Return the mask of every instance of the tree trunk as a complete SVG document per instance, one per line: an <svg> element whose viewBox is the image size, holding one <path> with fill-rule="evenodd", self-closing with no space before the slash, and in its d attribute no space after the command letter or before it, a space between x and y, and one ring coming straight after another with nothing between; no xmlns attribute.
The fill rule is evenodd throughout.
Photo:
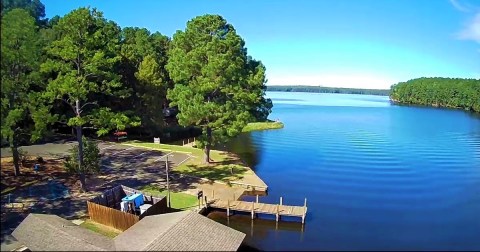
<svg viewBox="0 0 480 252"><path fill-rule="evenodd" d="M82 130L82 126L76 126L76 131L78 146L78 165L79 163L78 171L80 178L81 187L82 191L86 192L87 190L85 176L85 172L83 168L83 141L82 137L83 135ZM76 102L76 107L77 117L80 117L80 102L78 99Z"/></svg>
<svg viewBox="0 0 480 252"><path fill-rule="evenodd" d="M210 158L211 140L212 135L211 128L209 127L207 127L207 142L204 149L205 157L205 163L209 164L211 160Z"/></svg>
<svg viewBox="0 0 480 252"><path fill-rule="evenodd" d="M12 153L13 157L14 169L14 174L15 176L19 176L20 174L20 169L19 164L20 160L18 148L15 135L13 136L11 140L10 146Z"/></svg>

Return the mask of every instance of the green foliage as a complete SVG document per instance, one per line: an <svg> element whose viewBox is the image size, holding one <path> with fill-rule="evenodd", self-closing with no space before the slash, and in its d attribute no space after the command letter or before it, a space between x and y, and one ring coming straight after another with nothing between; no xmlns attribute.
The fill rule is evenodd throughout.
<svg viewBox="0 0 480 252"><path fill-rule="evenodd" d="M396 84L391 87L390 99L395 102L407 104L413 104L440 107L458 108L471 111L480 112L480 80L476 79L444 78L419 78Z"/></svg>
<svg viewBox="0 0 480 252"><path fill-rule="evenodd" d="M247 57L246 49L243 40L236 32L232 25L227 23L220 15L203 15L195 18L188 22L185 31L178 31L174 34L166 68L176 84L173 89L168 90L167 98L171 100L171 104L178 106L180 113L176 116L181 126L199 125L203 130L203 136L198 140L204 145L208 147L215 143L222 142L240 133L243 128L247 123L255 120L255 111L260 110L268 113L268 101L263 98L265 87L265 67L259 62ZM206 151L207 157L209 149L207 147Z"/></svg>
<svg viewBox="0 0 480 252"><path fill-rule="evenodd" d="M38 0L2 0L1 3L1 15L3 16L11 10L18 8L20 8L26 10L36 21L37 25L40 25L46 22L42 19L45 17L45 6Z"/></svg>
<svg viewBox="0 0 480 252"><path fill-rule="evenodd" d="M308 86L296 85L292 86L288 85L286 86L268 86L267 91L293 92L300 92L323 93L327 93L350 94L358 94L373 95L388 96L391 90L375 89L369 89L347 88L326 87L318 86Z"/></svg>
<svg viewBox="0 0 480 252"><path fill-rule="evenodd" d="M127 27L122 30L122 37L120 54L122 58L120 66L120 73L122 77L122 81L133 91L129 101L133 106L135 113L140 116L142 128L150 135L158 135L163 125L163 115L161 112L166 105L166 89L172 84L165 67L169 42L169 38L157 32L152 34L146 29Z"/></svg>
<svg viewBox="0 0 480 252"><path fill-rule="evenodd" d="M43 74L56 77L49 80L44 96L52 101L60 100L66 103L72 110L67 125L74 127L81 127L88 124L95 125L98 135L103 135L113 129L123 129L129 126L138 125L135 119L131 120L123 111L112 111L107 100L112 99L120 100L131 95L128 89L123 87L119 75L114 71L121 57L116 54L119 47L120 29L117 25L104 19L102 13L95 9L79 8L61 18L53 28L56 34L55 39L46 49L48 57L41 67Z"/></svg>
<svg viewBox="0 0 480 252"><path fill-rule="evenodd" d="M38 34L34 19L26 10L17 8L9 11L2 16L1 43L1 129L2 138L6 139L10 144L14 158L14 162L16 174L19 174L18 165L18 153L16 149L21 142L34 141L38 140L45 131L47 127L56 117L44 113L50 109L41 102L39 93L44 87L40 83L38 74L40 54L40 46L37 41Z"/></svg>
<svg viewBox="0 0 480 252"><path fill-rule="evenodd" d="M83 155L84 153L83 162L83 166L80 167L78 163L78 145L73 146L69 151L71 155L65 160L64 165L65 169L69 172L73 174L81 173L85 174L92 173L98 173L100 170L100 164L101 158L100 151L97 145L94 141L89 140L83 136L82 143L83 141Z"/></svg>

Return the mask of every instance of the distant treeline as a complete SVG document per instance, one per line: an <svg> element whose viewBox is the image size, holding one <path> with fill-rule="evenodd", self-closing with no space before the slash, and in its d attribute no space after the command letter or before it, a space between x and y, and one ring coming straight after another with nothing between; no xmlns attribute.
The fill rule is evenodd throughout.
<svg viewBox="0 0 480 252"><path fill-rule="evenodd" d="M396 84L391 87L391 91L390 98L393 102L431 106L439 107L458 108L471 111L480 112L480 79L442 78L419 78Z"/></svg>
<svg viewBox="0 0 480 252"><path fill-rule="evenodd" d="M347 88L326 87L320 86L308 86L296 85L294 86L267 86L267 91L295 92L302 92L323 93L327 93L350 94L356 94L375 95L388 96L391 90L375 89L369 89Z"/></svg>

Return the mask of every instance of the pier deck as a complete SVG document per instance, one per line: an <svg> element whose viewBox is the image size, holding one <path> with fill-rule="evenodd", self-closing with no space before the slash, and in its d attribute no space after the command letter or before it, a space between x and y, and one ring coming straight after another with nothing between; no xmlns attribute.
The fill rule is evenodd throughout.
<svg viewBox="0 0 480 252"><path fill-rule="evenodd" d="M258 203L258 196L257 198L257 202L238 201L238 200L233 201L227 200L214 200L209 202L208 206L214 208L227 210L227 215L230 215L230 211L237 211L242 212L251 213L253 219L256 215L258 213L275 215L277 222L281 216L287 216L302 217L302 223L304 223L306 212L307 212L306 201L304 206L295 206L283 205L281 200L279 204Z"/></svg>

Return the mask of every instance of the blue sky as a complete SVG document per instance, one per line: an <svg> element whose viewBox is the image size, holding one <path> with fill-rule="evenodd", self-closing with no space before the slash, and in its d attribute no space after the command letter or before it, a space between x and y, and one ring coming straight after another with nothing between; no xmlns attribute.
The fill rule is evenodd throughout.
<svg viewBox="0 0 480 252"><path fill-rule="evenodd" d="M459 77L480 79L480 0L296 0L282 0L202 1L187 0L163 1L145 0L141 1L121 0L112 1L100 0L95 1L79 0L74 1L44 0L47 17L58 15L62 16L74 9L84 6L95 7L104 13L105 18L113 20L122 27L131 26L144 27L153 32L158 31L170 37L178 30L183 30L188 20L203 14L220 14L232 24L245 41L250 55L264 63L267 68L268 85L287 85L292 84L369 88L388 88L394 83L424 76Z"/></svg>

